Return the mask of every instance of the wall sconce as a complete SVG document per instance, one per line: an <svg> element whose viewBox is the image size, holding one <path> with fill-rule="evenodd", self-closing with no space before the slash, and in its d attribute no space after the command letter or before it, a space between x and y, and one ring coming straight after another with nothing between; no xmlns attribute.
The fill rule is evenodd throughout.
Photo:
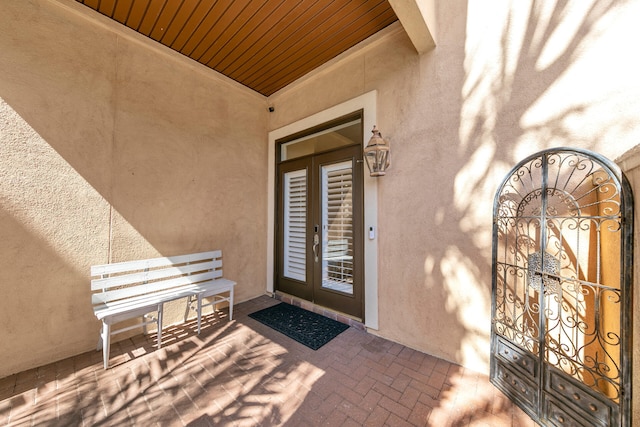
<svg viewBox="0 0 640 427"><path fill-rule="evenodd" d="M373 135L364 149L364 154L371 177L376 177L385 175L387 169L390 165L390 147L388 142L384 140L375 124L372 131Z"/></svg>

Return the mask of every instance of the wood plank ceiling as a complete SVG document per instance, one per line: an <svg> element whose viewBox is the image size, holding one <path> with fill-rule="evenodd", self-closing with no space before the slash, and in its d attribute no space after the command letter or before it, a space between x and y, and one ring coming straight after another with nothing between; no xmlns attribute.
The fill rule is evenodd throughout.
<svg viewBox="0 0 640 427"><path fill-rule="evenodd" d="M80 3L266 96L270 95L394 22L398 19L387 0L75 0Z"/></svg>

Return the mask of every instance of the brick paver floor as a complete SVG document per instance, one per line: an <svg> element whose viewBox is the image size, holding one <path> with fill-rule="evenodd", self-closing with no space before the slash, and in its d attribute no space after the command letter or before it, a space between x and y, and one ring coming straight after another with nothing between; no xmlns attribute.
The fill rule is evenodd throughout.
<svg viewBox="0 0 640 427"><path fill-rule="evenodd" d="M434 357L386 340L352 327L318 350L314 351L249 318L247 314L279 302L266 296L236 305L232 323L221 313L207 317L201 336L195 335L195 321L165 329L163 349L155 350L153 336L140 336L112 345L111 369L102 370L101 352L89 352L65 360L0 379L0 425L41 426L298 426L535 426L531 420L490 385L487 377Z"/></svg>

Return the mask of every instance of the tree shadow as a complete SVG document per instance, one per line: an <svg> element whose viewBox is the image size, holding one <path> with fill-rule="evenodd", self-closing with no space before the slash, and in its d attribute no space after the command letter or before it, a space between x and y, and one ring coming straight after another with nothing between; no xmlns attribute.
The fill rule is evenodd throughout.
<svg viewBox="0 0 640 427"><path fill-rule="evenodd" d="M251 304L240 304L236 310L240 319L229 322L226 317L215 314L207 317L200 336L196 336L197 326L195 321L169 328L164 333L170 342L175 337L180 338L157 351L153 335L137 337L115 344L112 365L107 371L102 369L100 352L89 352L64 361L65 366L53 364L33 370L35 381L27 384L23 390L18 381L8 396L2 396L7 408L0 407L0 420L5 418L13 425L29 424L66 426L87 423L97 426L127 425L133 422L137 425L208 425L203 423L223 424L276 425L285 422L280 408L288 406L278 396L282 391L283 381L317 377L321 374L302 357L298 359L289 357L296 351L287 349L245 324L246 316L241 315ZM205 413L197 418L198 411Z"/></svg>
<svg viewBox="0 0 640 427"><path fill-rule="evenodd" d="M540 140L541 148L553 145L572 145L570 119L584 115L594 104L580 103L560 106L545 120L527 125L523 118L563 76L583 50L587 49L599 21L613 17L623 3L611 0L594 3L585 8L579 20L575 19L570 33L563 29L566 37L563 49L545 67L540 66L541 57L557 40L552 37L565 22L569 1L559 1L550 6L549 2L532 2L521 40L517 46L513 45L514 34L519 33L515 15L518 5L510 9L500 35L500 52L495 63L480 64L471 61L473 69L467 69L460 83L461 94L458 126L449 130L448 139L460 141L456 146L438 149L429 155L432 162L446 157L446 165L458 165L452 169L435 165L416 186L438 182L438 204L425 214L429 222L442 226L429 240L424 256L425 287L433 291L436 285L443 285L442 301L459 323L468 327L473 325L464 319L465 297L461 289L482 300L478 307L490 307L490 297L491 245L490 227L487 223L488 215L492 210L493 197L499 181L521 156L531 154L537 147L530 144L524 149L521 144L532 139ZM593 140L588 144L594 147L603 142L610 129L610 123L603 123L591 133ZM465 275L482 285L476 290L463 286ZM476 330L471 326L472 334L483 334L488 341L486 324ZM477 348L478 354L488 354L485 348ZM454 247L447 235L453 235L456 239ZM475 57L477 52L470 50L466 56ZM627 125L618 121L617 125L623 127ZM602 102L615 102L603 98Z"/></svg>
<svg viewBox="0 0 640 427"><path fill-rule="evenodd" d="M446 239L437 239L427 255L427 285L443 284L446 301L453 302L447 309L465 329L465 335L461 336L457 360L465 360L466 354L483 355L488 367L489 318L484 314L491 305L491 228L487 223L488 213L492 212L493 197L502 176L523 157L544 148L575 145L575 121L588 116L589 112L604 105L616 105L615 97L575 102L576 97L555 105L542 120L529 117L535 106L545 102L549 91L561 84L567 73L599 34L598 24L605 19L612 25L626 2L609 0L582 4L579 8L567 1L548 2L532 1L525 18L515 3L509 9L499 35L499 54L492 56L497 62L483 64L470 60L461 85L460 115L459 134L450 136L460 144L447 153L455 158L446 164L461 166L445 171L439 170L438 182L447 185L451 198L443 202L441 218L455 219L447 223L459 240L454 249ZM630 125L632 118L611 116L602 118L589 132L589 141L579 141L579 145L595 149L605 143L609 134L616 128L624 129ZM475 409L461 415L452 425L464 425L474 418ZM477 325L467 312L480 306L482 325ZM468 58L483 57L483 52L472 49L466 54ZM486 400L477 412L483 415L491 405L490 400ZM468 283L479 283L479 289L471 289ZM488 34L486 42L491 43L492 36ZM482 39L474 49L481 49ZM466 280L460 269L472 280ZM472 297L464 295L462 289Z"/></svg>

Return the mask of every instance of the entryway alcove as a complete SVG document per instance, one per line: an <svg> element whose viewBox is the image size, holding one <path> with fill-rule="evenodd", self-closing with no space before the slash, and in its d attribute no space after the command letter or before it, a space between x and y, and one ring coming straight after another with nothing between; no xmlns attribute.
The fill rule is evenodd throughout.
<svg viewBox="0 0 640 427"><path fill-rule="evenodd" d="M537 422L545 426L631 426L631 371L633 223L633 202L631 188L625 176L613 162L593 152L572 148L555 148L531 155L513 168L497 190L494 203L491 362L491 381Z"/></svg>

